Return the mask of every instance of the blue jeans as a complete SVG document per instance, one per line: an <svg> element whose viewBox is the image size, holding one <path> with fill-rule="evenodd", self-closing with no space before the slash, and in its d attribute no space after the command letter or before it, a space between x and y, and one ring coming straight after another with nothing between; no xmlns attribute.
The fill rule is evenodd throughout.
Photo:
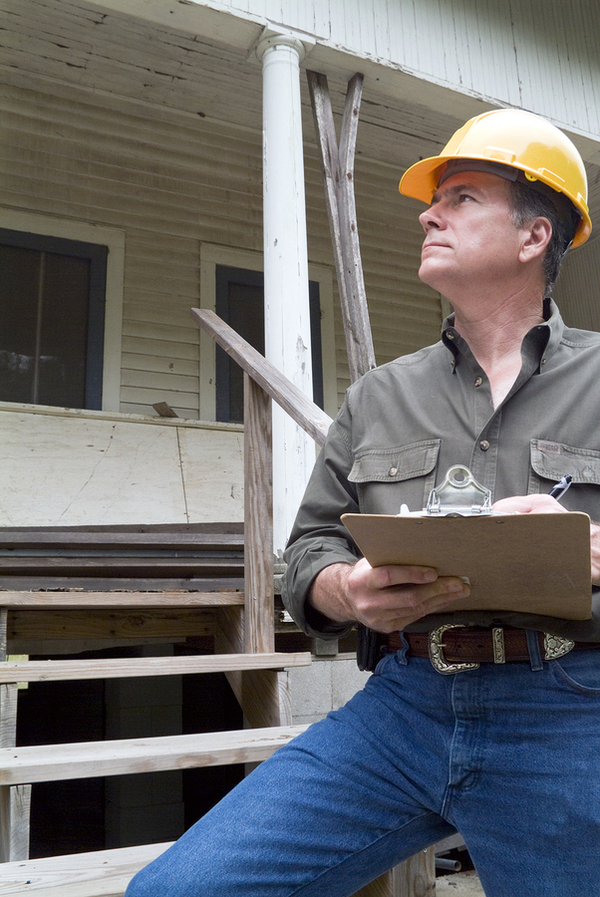
<svg viewBox="0 0 600 897"><path fill-rule="evenodd" d="M445 677L434 671L427 659L406 658L404 650L384 658L362 692L267 760L160 857L132 879L127 897L346 897L389 868L456 830L462 834L488 897L589 897L600 892L600 651L574 652L552 663L482 664L479 669Z"/></svg>

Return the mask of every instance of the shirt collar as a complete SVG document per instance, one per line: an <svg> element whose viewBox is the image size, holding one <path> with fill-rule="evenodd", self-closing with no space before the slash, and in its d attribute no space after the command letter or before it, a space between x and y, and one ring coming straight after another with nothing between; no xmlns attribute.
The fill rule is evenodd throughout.
<svg viewBox="0 0 600 897"><path fill-rule="evenodd" d="M544 322L535 326L525 335L522 345L522 351L524 362L528 367L541 373L547 362L556 352L561 342L564 329L564 322L557 306L551 298L547 296L544 300L543 312ZM472 356L467 343L454 327L455 317L452 312L443 322L441 338L444 344L451 354L453 367L459 363L461 355Z"/></svg>

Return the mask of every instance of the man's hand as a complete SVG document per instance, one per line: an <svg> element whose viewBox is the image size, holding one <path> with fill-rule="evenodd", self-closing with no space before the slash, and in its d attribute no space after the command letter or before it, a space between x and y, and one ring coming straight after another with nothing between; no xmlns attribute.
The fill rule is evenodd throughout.
<svg viewBox="0 0 600 897"><path fill-rule="evenodd" d="M570 513L558 501L547 494L533 494L524 496L514 496L497 501L493 505L493 512L500 514L523 513Z"/></svg>
<svg viewBox="0 0 600 897"><path fill-rule="evenodd" d="M315 609L336 622L359 622L372 629L385 633L401 630L423 616L443 610L454 601L469 594L470 588L458 577L439 577L433 568L417 566L388 566L373 568L364 557L354 565L335 564L323 569L314 581L309 598L310 602Z"/></svg>
<svg viewBox="0 0 600 897"><path fill-rule="evenodd" d="M546 494L534 494L525 496L516 496L500 500L494 503L493 510L497 513L503 514L520 513L570 513L558 501ZM600 525L592 522L590 526L591 560L591 574L593 584L600 585Z"/></svg>

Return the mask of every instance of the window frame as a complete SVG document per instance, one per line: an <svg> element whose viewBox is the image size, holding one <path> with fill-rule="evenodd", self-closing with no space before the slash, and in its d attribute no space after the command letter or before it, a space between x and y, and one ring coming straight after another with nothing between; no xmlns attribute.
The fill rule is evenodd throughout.
<svg viewBox="0 0 600 897"><path fill-rule="evenodd" d="M32 250L36 252L86 259L90 262L89 275L88 308L86 331L85 363L84 408L91 410L100 410L102 406L102 380L106 283L106 267L108 247L98 244L75 241L57 237L12 230L0 227L0 245ZM59 401L53 405L61 405Z"/></svg>
<svg viewBox="0 0 600 897"><path fill-rule="evenodd" d="M68 241L74 244L85 244L104 248L106 256L104 298L102 320L98 316L98 307L89 310L94 316L94 326L89 329L90 339L96 340L96 347L102 360L102 370L97 375L93 390L98 400L97 409L107 411L119 411L120 403L122 326L125 232L116 228L4 207L0 207L0 229L31 236L33 241L36 237Z"/></svg>
<svg viewBox="0 0 600 897"><path fill-rule="evenodd" d="M338 402L335 345L333 287L333 269L327 266L309 263L309 280L319 284L320 323L324 410L332 417L336 416ZM217 266L243 269L263 273L263 253L206 243L200 245L200 299L202 307L216 312L216 274ZM216 421L216 388L215 377L216 369L214 340L200 328L200 420ZM239 427L242 425L223 422L224 427Z"/></svg>
<svg viewBox="0 0 600 897"><path fill-rule="evenodd" d="M264 319L264 273L260 271L217 264L215 269L216 291L215 305L217 314L227 323L231 323L229 313L229 284L236 283L245 286L259 288L263 294L263 321ZM313 386L313 401L323 409L323 382L322 343L320 321L320 294L318 281L309 280L309 290ZM216 419L227 423L230 410L230 358L218 345L215 350L216 408Z"/></svg>

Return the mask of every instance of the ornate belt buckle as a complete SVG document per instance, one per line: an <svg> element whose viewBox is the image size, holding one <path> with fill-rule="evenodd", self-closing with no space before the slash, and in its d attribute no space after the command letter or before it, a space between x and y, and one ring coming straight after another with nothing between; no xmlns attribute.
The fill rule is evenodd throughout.
<svg viewBox="0 0 600 897"><path fill-rule="evenodd" d="M443 652L445 645L442 639L445 632L451 629L463 629L468 627L458 624L445 624L430 631L428 642L429 658L432 665L436 671L444 675L454 674L458 672L474 670L480 667L480 663L456 663L448 662L445 658Z"/></svg>
<svg viewBox="0 0 600 897"><path fill-rule="evenodd" d="M575 642L569 639L553 635L548 633L544 633L544 660L549 661L557 659L567 654L573 649Z"/></svg>

